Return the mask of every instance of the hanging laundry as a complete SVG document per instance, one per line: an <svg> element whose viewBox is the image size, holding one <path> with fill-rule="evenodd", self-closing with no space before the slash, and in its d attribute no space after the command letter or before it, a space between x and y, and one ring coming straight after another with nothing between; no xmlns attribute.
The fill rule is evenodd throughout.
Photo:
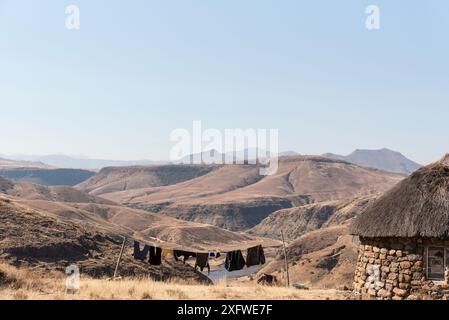
<svg viewBox="0 0 449 320"><path fill-rule="evenodd" d="M196 253L186 251L178 250L174 250L174 257L177 262L181 256L182 258L183 256L183 263L185 264L186 261L191 257L196 257Z"/></svg>
<svg viewBox="0 0 449 320"><path fill-rule="evenodd" d="M209 253L198 253L196 254L195 271L198 266L202 272L207 266L208 272L209 274L210 272L210 266L208 261L209 255Z"/></svg>
<svg viewBox="0 0 449 320"><path fill-rule="evenodd" d="M226 256L225 265L226 270L230 272L240 270L244 268L245 264L246 264L242 253L241 250L235 250L237 251L228 252Z"/></svg>
<svg viewBox="0 0 449 320"><path fill-rule="evenodd" d="M140 257L140 243L138 241L134 241L134 250L133 255L135 259L139 259Z"/></svg>
<svg viewBox="0 0 449 320"><path fill-rule="evenodd" d="M162 259L162 249L160 248L155 247L151 246L149 252L149 260L148 262L152 265L161 265Z"/></svg>
<svg viewBox="0 0 449 320"><path fill-rule="evenodd" d="M212 251L210 252L209 253L209 258L214 258L216 259L220 257L221 255L222 254L218 251Z"/></svg>
<svg viewBox="0 0 449 320"><path fill-rule="evenodd" d="M247 250L247 254L246 263L247 267L252 267L250 266L265 264L266 260L265 259L264 251L262 245L258 245Z"/></svg>
<svg viewBox="0 0 449 320"><path fill-rule="evenodd" d="M151 248L147 245L145 245L143 250L141 252L140 248L140 244L138 241L134 241L134 252L133 254L134 258L139 260L144 261L146 258L150 249Z"/></svg>

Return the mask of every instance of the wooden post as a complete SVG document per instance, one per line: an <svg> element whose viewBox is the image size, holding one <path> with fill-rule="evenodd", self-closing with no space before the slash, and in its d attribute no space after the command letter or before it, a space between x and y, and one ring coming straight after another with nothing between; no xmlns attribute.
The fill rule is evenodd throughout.
<svg viewBox="0 0 449 320"><path fill-rule="evenodd" d="M121 262L122 257L126 242L127 238L125 237L123 237L123 241L119 256L117 262L114 273L113 278L114 280L117 276L117 274L120 262Z"/></svg>
<svg viewBox="0 0 449 320"><path fill-rule="evenodd" d="M284 257L286 273L287 285L287 287L290 287L290 281L289 274L288 263L286 249L284 237L283 231L281 229L281 233L283 244Z"/></svg>

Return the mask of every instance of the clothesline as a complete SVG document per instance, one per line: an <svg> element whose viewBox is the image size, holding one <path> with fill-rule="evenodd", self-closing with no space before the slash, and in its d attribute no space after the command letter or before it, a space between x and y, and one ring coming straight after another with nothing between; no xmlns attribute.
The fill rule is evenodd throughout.
<svg viewBox="0 0 449 320"><path fill-rule="evenodd" d="M146 240L141 239L143 238L126 237L133 241L138 241L143 244L160 247L162 249L166 249L171 250L205 253L213 251L218 251L223 254L224 254L238 250L246 250L252 247L259 245L263 245L263 241L254 241L253 244L246 244L246 246L242 248L242 247L237 245L231 249L228 248L224 250L219 249L221 248L205 249L199 249L191 248L187 246L177 245L176 244L172 245L168 245L169 242L160 239L155 237L147 237L156 241L156 243ZM277 245L266 246L266 248L272 247L276 248L281 246L281 244Z"/></svg>
<svg viewBox="0 0 449 320"><path fill-rule="evenodd" d="M207 252L196 252L180 250L176 250L158 247L151 245L145 244L143 250L141 250L139 241L134 240L134 250L133 257L144 262L149 254L149 258L148 262L152 265L161 265L163 256L166 257L171 254L177 262L180 257L183 257L183 264L191 257L196 257L195 270L199 267L202 272L206 267L210 274L210 269L209 258L219 258L221 255L220 251L216 250L212 250ZM226 270L231 271L242 270L245 266L250 267L256 265L260 265L266 262L263 248L261 244L255 246L246 248L247 252L246 261L242 253L242 249L231 251L226 253L225 266Z"/></svg>
<svg viewBox="0 0 449 320"><path fill-rule="evenodd" d="M198 253L209 253L213 251L220 252L221 254L225 254L238 250L247 250L250 248L260 245L262 245L261 243L249 245L244 246L243 248L241 247L237 247L237 246L233 249L221 250L217 248L218 249L195 249L191 248L187 249L184 247L162 246L158 244L152 243L145 241L141 240L129 239L132 241L137 241L142 244L160 248L163 250L182 251ZM162 244L166 243L165 241L155 238L152 239L157 239ZM274 247L279 247L277 246L271 246Z"/></svg>

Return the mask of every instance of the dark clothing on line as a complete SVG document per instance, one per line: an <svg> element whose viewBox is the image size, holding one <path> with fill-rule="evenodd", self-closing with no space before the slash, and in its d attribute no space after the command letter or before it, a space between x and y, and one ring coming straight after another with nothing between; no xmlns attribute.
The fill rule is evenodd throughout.
<svg viewBox="0 0 449 320"><path fill-rule="evenodd" d="M149 256L149 260L148 262L152 265L161 265L162 259L162 250L163 249L151 246L150 245Z"/></svg>
<svg viewBox="0 0 449 320"><path fill-rule="evenodd" d="M197 253L196 256L195 271L198 266L202 272L207 266L208 272L209 274L210 272L210 266L208 261L209 255L209 253Z"/></svg>
<svg viewBox="0 0 449 320"><path fill-rule="evenodd" d="M246 263L247 267L252 267L250 266L265 264L266 261L265 258L263 247L260 245L247 249L247 254Z"/></svg>
<svg viewBox="0 0 449 320"><path fill-rule="evenodd" d="M147 245L145 245L143 250L141 252L140 248L140 244L138 241L134 241L134 252L133 254L134 258L139 260L144 261L146 258L150 249L151 248Z"/></svg>
<svg viewBox="0 0 449 320"><path fill-rule="evenodd" d="M216 259L220 257L222 255L220 254L222 253L213 251L209 253L209 257L211 258L215 258Z"/></svg>
<svg viewBox="0 0 449 320"><path fill-rule="evenodd" d="M183 263L185 264L186 261L191 257L196 257L196 254L192 252L185 251L179 250L174 250L174 257L177 262L181 256L182 258L183 256Z"/></svg>
<svg viewBox="0 0 449 320"><path fill-rule="evenodd" d="M226 256L225 265L226 270L229 271L234 271L243 269L245 265L246 264L242 253L241 250L235 250L237 251L228 252Z"/></svg>
<svg viewBox="0 0 449 320"><path fill-rule="evenodd" d="M134 241L134 250L133 255L135 259L138 259L140 256L140 243L138 241Z"/></svg>

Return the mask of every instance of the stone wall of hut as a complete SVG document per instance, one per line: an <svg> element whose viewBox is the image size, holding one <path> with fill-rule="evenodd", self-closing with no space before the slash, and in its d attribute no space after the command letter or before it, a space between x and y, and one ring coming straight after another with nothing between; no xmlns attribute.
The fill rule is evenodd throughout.
<svg viewBox="0 0 449 320"><path fill-rule="evenodd" d="M425 279L425 268L424 249L422 241L405 239L384 238L380 239L364 238L360 238L359 251L358 259L354 279L354 291L361 299L385 299L389 300L420 299L442 299L449 298L449 286L434 283Z"/></svg>

